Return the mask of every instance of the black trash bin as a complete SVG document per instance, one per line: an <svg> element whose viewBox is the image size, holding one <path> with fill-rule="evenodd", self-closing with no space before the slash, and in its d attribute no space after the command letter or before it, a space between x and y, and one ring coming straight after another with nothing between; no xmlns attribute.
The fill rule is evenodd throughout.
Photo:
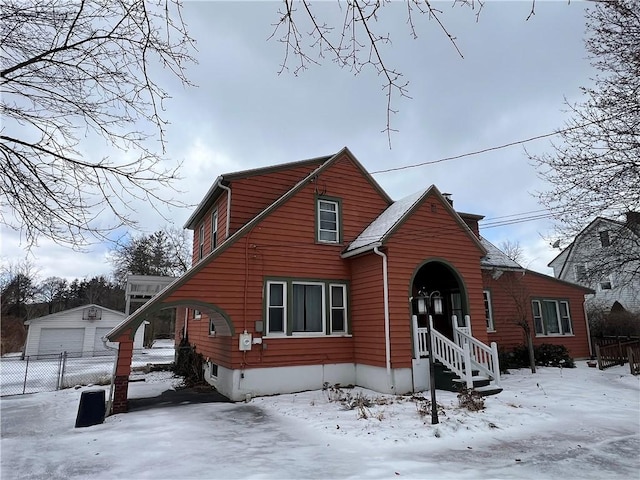
<svg viewBox="0 0 640 480"><path fill-rule="evenodd" d="M105 402L105 390L99 389L101 390L89 390L82 392L79 407L75 424L76 428L96 425L104 422L106 405Z"/></svg>

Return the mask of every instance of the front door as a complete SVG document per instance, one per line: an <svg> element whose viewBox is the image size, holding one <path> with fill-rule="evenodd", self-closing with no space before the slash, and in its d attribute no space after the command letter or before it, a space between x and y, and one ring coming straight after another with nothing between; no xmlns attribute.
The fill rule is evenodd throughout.
<svg viewBox="0 0 640 480"><path fill-rule="evenodd" d="M451 318L452 330L459 330L467 334L467 335L471 335L471 327L468 316L464 315L462 304L462 298L460 293L451 293L451 308L452 314Z"/></svg>

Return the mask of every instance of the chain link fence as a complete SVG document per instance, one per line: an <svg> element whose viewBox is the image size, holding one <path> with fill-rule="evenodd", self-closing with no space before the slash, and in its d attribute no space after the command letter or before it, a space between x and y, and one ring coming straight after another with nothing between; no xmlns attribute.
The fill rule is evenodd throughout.
<svg viewBox="0 0 640 480"><path fill-rule="evenodd" d="M30 356L3 356L0 365L0 396L17 395L40 392L53 391L78 385L88 385L92 384L105 385L111 382L115 362L116 352L114 351L88 357L76 352L64 352L59 354ZM138 367L150 364L165 364L173 362L173 349L162 348L134 351L132 367Z"/></svg>

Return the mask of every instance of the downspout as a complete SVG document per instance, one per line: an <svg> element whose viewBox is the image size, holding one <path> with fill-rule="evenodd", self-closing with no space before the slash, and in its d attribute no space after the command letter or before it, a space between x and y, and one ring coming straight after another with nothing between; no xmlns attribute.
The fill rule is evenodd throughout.
<svg viewBox="0 0 640 480"><path fill-rule="evenodd" d="M224 185L223 185L221 181L217 183L221 188L227 192L227 198L226 221L226 235L225 240L229 237L230 227L230 221L231 199L231 188Z"/></svg>
<svg viewBox="0 0 640 480"><path fill-rule="evenodd" d="M390 345L390 326L389 305L388 282L388 264L387 255L380 251L376 245L373 250L375 254L380 255L383 259L383 289L384 305L385 327L385 345L386 367L389 384L392 391L394 388L391 376L391 368Z"/></svg>

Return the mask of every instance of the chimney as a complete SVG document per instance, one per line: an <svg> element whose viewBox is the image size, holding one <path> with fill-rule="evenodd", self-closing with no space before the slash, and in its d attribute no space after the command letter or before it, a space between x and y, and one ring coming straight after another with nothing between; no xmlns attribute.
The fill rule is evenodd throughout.
<svg viewBox="0 0 640 480"><path fill-rule="evenodd" d="M450 205L451 206L453 207L452 193L442 193L442 195L447 201Z"/></svg>
<svg viewBox="0 0 640 480"><path fill-rule="evenodd" d="M626 214L626 223L627 227L637 233L640 233L640 212L632 211L628 211Z"/></svg>

